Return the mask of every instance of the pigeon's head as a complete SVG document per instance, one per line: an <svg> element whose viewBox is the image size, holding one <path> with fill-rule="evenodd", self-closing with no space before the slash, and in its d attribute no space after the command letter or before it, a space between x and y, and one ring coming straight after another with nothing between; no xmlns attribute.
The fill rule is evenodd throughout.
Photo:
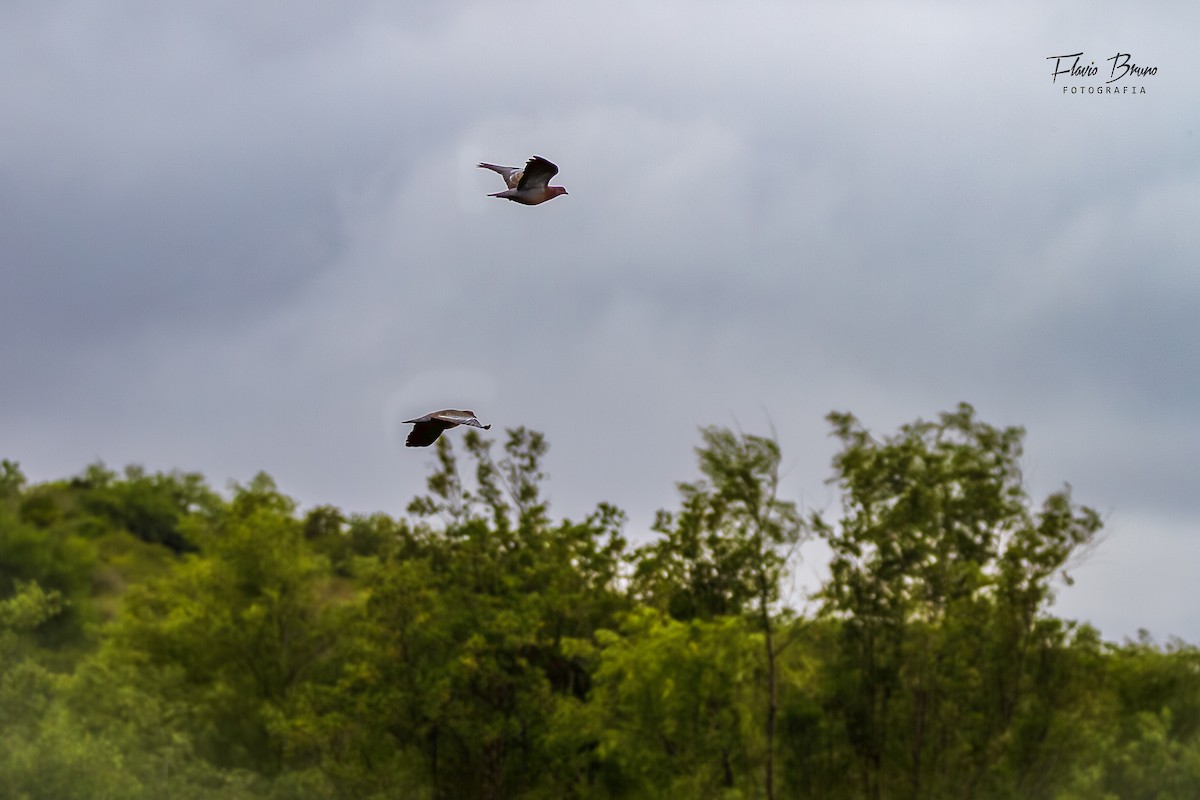
<svg viewBox="0 0 1200 800"><path fill-rule="evenodd" d="M566 195L568 194L567 190L563 187L559 186L552 186L546 188L552 193L551 197L556 197L560 195Z"/></svg>

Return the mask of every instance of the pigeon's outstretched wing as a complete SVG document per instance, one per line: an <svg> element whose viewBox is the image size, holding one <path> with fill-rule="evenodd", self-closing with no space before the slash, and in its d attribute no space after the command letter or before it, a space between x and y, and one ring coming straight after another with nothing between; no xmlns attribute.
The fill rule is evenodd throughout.
<svg viewBox="0 0 1200 800"><path fill-rule="evenodd" d="M491 425L483 425L478 419L473 411L465 410L464 411L447 409L430 415L429 417L457 425L467 425L483 429L490 429Z"/></svg>
<svg viewBox="0 0 1200 800"><path fill-rule="evenodd" d="M406 439L405 443L406 447L425 447L434 443L443 431L455 426L454 424L437 420L425 420L416 423Z"/></svg>
<svg viewBox="0 0 1200 800"><path fill-rule="evenodd" d="M551 179L559 172L559 168L551 162L539 156L535 156L529 159L518 180L517 189L538 189L546 187Z"/></svg>
<svg viewBox="0 0 1200 800"><path fill-rule="evenodd" d="M472 411L466 411L447 409L427 414L421 417L403 421L404 424L413 423L414 427L408 436L405 443L407 447L423 447L431 445L436 441L443 431L461 425L467 425L487 430L491 425L484 425L480 422Z"/></svg>
<svg viewBox="0 0 1200 800"><path fill-rule="evenodd" d="M507 186L511 189L516 189L523 175L522 168L502 166L481 162L476 166L497 172L505 181Z"/></svg>

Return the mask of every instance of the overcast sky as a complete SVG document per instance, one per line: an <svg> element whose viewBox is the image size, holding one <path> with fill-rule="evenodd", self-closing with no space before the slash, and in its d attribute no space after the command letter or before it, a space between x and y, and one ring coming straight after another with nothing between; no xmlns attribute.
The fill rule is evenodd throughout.
<svg viewBox="0 0 1200 800"><path fill-rule="evenodd" d="M237 2L147 2L3 2L0 13L0 450L37 482L77 473L90 462L203 472L216 488L264 470L302 504L398 514L423 487L433 452L404 449L401 420L446 406L474 409L494 430L524 425L547 433L552 513L579 519L601 500L627 509L629 538L644 539L655 508L676 506L675 482L694 478L698 426L716 424L779 434L789 495L808 509L836 510L826 412L851 411L878 434L969 401L988 423L1026 426L1026 479L1036 500L1066 483L1106 517L1106 541L1060 595L1057 613L1091 621L1113 640L1148 630L1200 642L1195 574L1200 552L1200 4L1176 3L837 3L605 0L601 2ZM535 153L557 162L570 195L533 208L485 197L504 186L476 161L518 165ZM1099 95L1117 53L1158 72L1115 82L1125 93ZM1053 55L1082 52L1097 76L1052 79ZM820 573L820 553L811 549L801 577Z"/></svg>

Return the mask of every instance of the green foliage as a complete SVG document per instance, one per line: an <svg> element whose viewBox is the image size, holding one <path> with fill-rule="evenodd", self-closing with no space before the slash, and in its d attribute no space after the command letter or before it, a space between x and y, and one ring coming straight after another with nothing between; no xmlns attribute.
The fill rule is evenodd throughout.
<svg viewBox="0 0 1200 800"><path fill-rule="evenodd" d="M0 557L0 598L12 593L17 582L30 581L61 594L66 601L65 612L40 631L45 644L78 648L89 646L85 628L116 613L116 598L129 584L169 570L172 555L197 549L187 532L204 526L222 504L199 475L178 473L149 475L137 467L127 467L123 478L96 462L75 478L28 487L16 464L6 461L0 465Z"/></svg>
<svg viewBox="0 0 1200 800"><path fill-rule="evenodd" d="M897 435L878 442L849 414L831 414L830 420L843 447L834 460L837 484L843 489L843 517L836 526L817 518L813 522L833 551L830 579L821 591L825 613L840 621L841 647L832 663L833 710L854 753L852 764L865 797L968 797L979 793L1053 797L1055 788L1039 768L1051 730L1073 713L1060 661L1066 654L1068 628L1044 615L1052 594L1050 582L1079 547L1087 545L1100 527L1095 511L1074 507L1066 490L1047 498L1040 513L1032 512L1018 468L1023 432L1018 428L997 429L978 420L966 404L932 422L919 421L902 427Z"/></svg>
<svg viewBox="0 0 1200 800"><path fill-rule="evenodd" d="M36 660L37 650L32 633L48 621L61 614L63 609L63 598L57 591L46 592L37 583L17 584L16 594L0 603L0 733L7 737L19 738L26 733L26 723L45 711L53 688L50 673Z"/></svg>
<svg viewBox="0 0 1200 800"><path fill-rule="evenodd" d="M15 632L35 629L47 620L53 618L63 610L63 599L58 591L45 592L36 582L26 584L17 582L14 595L0 602L0 629Z"/></svg>
<svg viewBox="0 0 1200 800"><path fill-rule="evenodd" d="M573 737L580 745L595 742L597 794L602 796L721 798L756 797L757 773L763 758L762 718L754 699L755 677L762 671L760 635L752 633L745 619L731 615L708 621L680 622L645 607L625 617L618 631L600 631L590 701L566 707L559 722L564 737Z"/></svg>
<svg viewBox="0 0 1200 800"><path fill-rule="evenodd" d="M63 610L38 627L37 635L46 645L65 646L78 644L84 636L84 625L90 617L92 584L97 562L97 551L94 543L73 533L69 525L55 524L48 528L41 528L20 518L10 504L0 503L0 599L18 596L23 585L33 585L51 592L61 600Z"/></svg>
<svg viewBox="0 0 1200 800"><path fill-rule="evenodd" d="M88 468L82 476L73 480L71 486L79 495L79 504L84 511L96 517L101 527L115 527L126 531L144 542L163 545L177 553L194 551L197 547L184 534L182 521L190 515L210 516L219 506L219 500L199 475L177 473L148 475L139 467L126 467L124 480L117 480L115 474L96 464Z"/></svg>
<svg viewBox="0 0 1200 800"><path fill-rule="evenodd" d="M17 463L3 458L0 462L0 502L10 502L19 497L22 490L27 481L25 476L21 471Z"/></svg>
<svg viewBox="0 0 1200 800"><path fill-rule="evenodd" d="M325 740L338 742L339 754L356 753L334 767L339 780L362 797L395 785L428 787L432 797L562 796L562 761L572 757L551 747L552 722L559 704L585 695L590 678L569 643L588 637L624 605L616 585L623 547L620 512L604 505L584 523L550 524L538 490L545 444L540 435L511 431L502 460L495 463L486 444L470 431L463 441L475 465L476 489L464 488L450 444L438 441L439 468L429 479L430 494L413 502L412 511L441 517L448 523L442 531L426 529L419 544L387 558L368 578L370 597L365 621L340 685L358 697L352 715L337 712L338 692L321 695L320 715L337 720Z"/></svg>
<svg viewBox="0 0 1200 800"><path fill-rule="evenodd" d="M677 516L660 510L654 528L664 537L635 553L634 588L647 602L665 609L678 619L712 619L721 615L753 612L762 634L765 668L763 685L765 738L764 789L767 800L775 798L775 741L778 707L778 645L775 635L779 586L787 563L805 530L795 504L778 498L778 468L782 452L774 440L751 435L736 435L725 428L702 428L704 444L696 449L703 480L679 484L683 509Z"/></svg>
<svg viewBox="0 0 1200 800"><path fill-rule="evenodd" d="M1200 650L1176 639L1165 648L1156 647L1147 635L1112 650L1106 675L1115 711L1107 721L1104 758L1106 770L1092 774L1095 779L1080 795L1091 794L1115 797L1153 797L1173 800L1194 797L1200 782Z"/></svg>
<svg viewBox="0 0 1200 800"><path fill-rule="evenodd" d="M499 449L476 431L439 439L426 493L411 501L410 519L349 514L328 505L302 511L263 473L219 496L198 475L90 466L74 478L30 485L13 461L0 461L0 797L210 800L230 798L501 798L603 800L622 798L1167 798L1200 797L1200 651L1184 642L1105 644L1094 629L1052 615L1055 588L1095 543L1101 520L1063 489L1036 504L1026 493L1020 472L1022 430L990 427L967 405L877 439L848 413L829 417L840 444L832 477L842 499L836 518L801 513L779 490L780 449L774 440L717 428L702 429L697 480L679 484L679 510L659 512L651 540L630 551L622 511L602 502L584 521L554 520L544 496L546 441L537 431L509 430ZM830 547L829 573L815 617L794 613L780 588L810 531Z"/></svg>
<svg viewBox="0 0 1200 800"><path fill-rule="evenodd" d="M109 658L131 660L160 695L184 705L204 734L195 738L198 749L216 765L252 769L271 775L287 766L286 734L299 686L324 667L336 640L336 629L353 596L343 601L331 585L327 561L313 553L305 540L301 524L291 515L294 503L276 492L270 480L261 475L247 487L238 487L227 512L204 538L204 554L187 557L167 576L129 589L124 613L110 634Z"/></svg>
<svg viewBox="0 0 1200 800"><path fill-rule="evenodd" d="M795 504L777 498L780 449L773 440L751 435L739 436L724 428L703 428L704 445L696 450L703 479L678 485L683 508L676 514L660 510L653 529L663 537L639 549L635 555L634 587L641 598L682 620L743 613L757 607L760 612L778 599L778 589L785 563L800 538L803 528Z"/></svg>
<svg viewBox="0 0 1200 800"><path fill-rule="evenodd" d="M427 482L431 494L415 498L408 507L409 512L424 517L439 515L450 525L461 525L472 521L489 519L499 533L508 533L518 527L535 528L546 522L547 505L540 497L540 483L545 477L541 470L541 461L548 448L543 434L522 428L509 430L504 455L498 463L491 455L491 443L474 430L467 431L463 438L464 447L475 462L475 487L473 491L462 481L449 440L441 437L437 443L438 469L431 474Z"/></svg>

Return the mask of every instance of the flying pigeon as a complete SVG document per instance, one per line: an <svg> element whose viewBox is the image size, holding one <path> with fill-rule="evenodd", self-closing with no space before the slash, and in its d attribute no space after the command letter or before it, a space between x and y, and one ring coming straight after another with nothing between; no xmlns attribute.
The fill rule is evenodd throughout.
<svg viewBox="0 0 1200 800"><path fill-rule="evenodd" d="M428 414L417 418L403 421L404 424L415 423L413 430L409 434L405 443L407 447L422 447L429 446L438 439L442 431L461 425L468 425L486 430L490 429L491 425L483 425L476 417L473 411L447 409Z"/></svg>
<svg viewBox="0 0 1200 800"><path fill-rule="evenodd" d="M536 205L568 193L564 187L556 186L548 186L548 182L559 172L559 168L551 162L539 156L534 156L528 160L524 168L508 167L479 162L478 167L492 170L501 175L509 188L505 191L487 195L507 199L526 205Z"/></svg>

